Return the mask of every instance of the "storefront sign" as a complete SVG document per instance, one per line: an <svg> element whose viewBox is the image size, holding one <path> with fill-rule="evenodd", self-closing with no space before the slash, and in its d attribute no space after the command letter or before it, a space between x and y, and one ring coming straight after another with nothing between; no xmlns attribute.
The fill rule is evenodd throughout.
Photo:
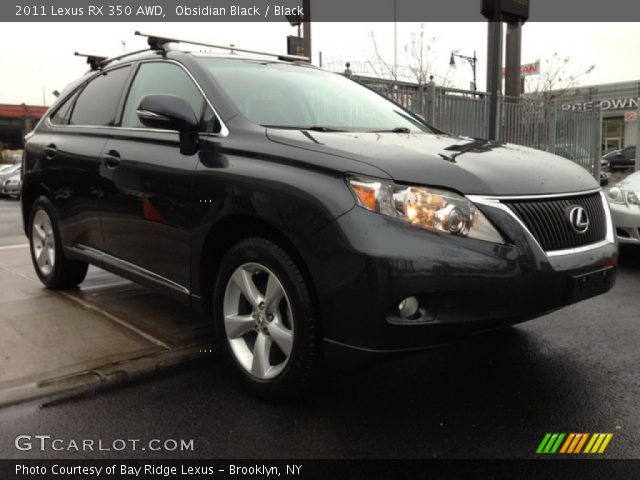
<svg viewBox="0 0 640 480"><path fill-rule="evenodd" d="M571 104L562 104L562 110L581 110L590 111L598 107L603 111L614 110L637 109L640 105L640 97L630 97L626 98L608 99L597 101L582 102Z"/></svg>
<svg viewBox="0 0 640 480"><path fill-rule="evenodd" d="M640 113L637 112L639 111L626 111L625 114L624 118L626 122L630 122L635 121L640 119Z"/></svg>

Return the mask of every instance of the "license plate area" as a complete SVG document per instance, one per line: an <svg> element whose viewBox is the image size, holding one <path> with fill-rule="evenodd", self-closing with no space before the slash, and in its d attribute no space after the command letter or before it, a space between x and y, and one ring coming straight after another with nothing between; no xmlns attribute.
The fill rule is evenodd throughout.
<svg viewBox="0 0 640 480"><path fill-rule="evenodd" d="M571 303L577 302L606 292L612 287L615 280L615 268L610 267L585 274L573 276L569 279L567 293L567 301Z"/></svg>

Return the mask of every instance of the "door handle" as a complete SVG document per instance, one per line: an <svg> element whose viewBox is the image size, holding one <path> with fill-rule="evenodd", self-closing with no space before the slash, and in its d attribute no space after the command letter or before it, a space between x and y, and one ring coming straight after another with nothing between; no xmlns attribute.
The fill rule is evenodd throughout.
<svg viewBox="0 0 640 480"><path fill-rule="evenodd" d="M115 168L119 165L121 160L120 156L118 152L114 150L110 150L105 154L103 155L102 160L106 167L111 169Z"/></svg>
<svg viewBox="0 0 640 480"><path fill-rule="evenodd" d="M50 160L54 158L55 157L57 153L57 149L56 145L52 143L52 144L47 145L44 149L45 158Z"/></svg>

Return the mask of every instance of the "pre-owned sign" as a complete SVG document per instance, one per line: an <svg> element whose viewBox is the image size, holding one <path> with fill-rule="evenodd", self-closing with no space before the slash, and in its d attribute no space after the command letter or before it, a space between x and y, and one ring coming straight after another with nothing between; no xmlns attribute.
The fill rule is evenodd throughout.
<svg viewBox="0 0 640 480"><path fill-rule="evenodd" d="M600 109L605 111L610 110L622 110L634 108L638 108L640 105L640 97L626 97L628 98L607 99L596 101L591 101L568 104L562 104L562 110L584 110L589 111L598 106Z"/></svg>

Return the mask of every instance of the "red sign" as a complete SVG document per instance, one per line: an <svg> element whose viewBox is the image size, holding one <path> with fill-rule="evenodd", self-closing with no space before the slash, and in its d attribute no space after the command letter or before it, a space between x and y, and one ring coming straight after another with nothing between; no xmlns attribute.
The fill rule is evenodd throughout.
<svg viewBox="0 0 640 480"><path fill-rule="evenodd" d="M536 75L540 73L540 62L538 61L534 63L525 64L520 66L520 72L521 76ZM505 77L505 70L503 67L502 72L502 76Z"/></svg>
<svg viewBox="0 0 640 480"><path fill-rule="evenodd" d="M638 120L640 117L639 113L635 111L626 111L624 117L625 121L629 122Z"/></svg>

